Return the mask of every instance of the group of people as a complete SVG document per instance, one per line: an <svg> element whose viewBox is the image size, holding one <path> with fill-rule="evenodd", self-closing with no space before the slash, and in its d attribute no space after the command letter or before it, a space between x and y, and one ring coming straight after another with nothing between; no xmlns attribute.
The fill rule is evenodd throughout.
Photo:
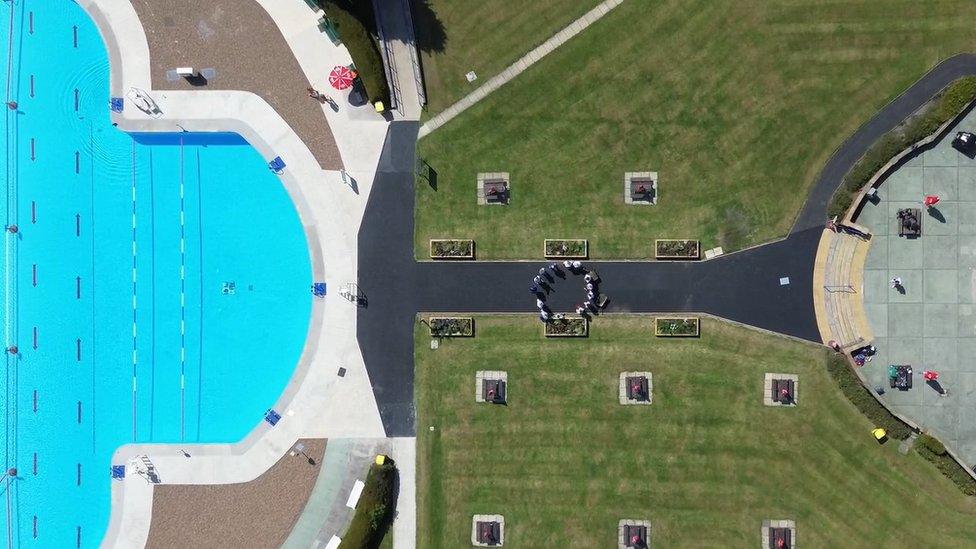
<svg viewBox="0 0 976 549"><path fill-rule="evenodd" d="M567 260L562 262L562 269L556 261L546 267L540 268L528 290L536 297L540 321L547 323L554 319L564 318L563 313L553 313L546 301L547 295L551 289L550 283L554 282L557 276L564 277L563 270L576 274L584 272L583 263L578 260ZM599 309L597 302L599 296L598 281L594 273L586 272L584 276L584 288L586 300L575 308L576 313L582 316L592 313L596 313Z"/></svg>

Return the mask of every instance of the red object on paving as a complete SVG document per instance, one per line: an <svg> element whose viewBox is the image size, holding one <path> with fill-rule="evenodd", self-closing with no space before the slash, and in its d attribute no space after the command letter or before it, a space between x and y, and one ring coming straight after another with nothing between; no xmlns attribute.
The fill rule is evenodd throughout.
<svg viewBox="0 0 976 549"><path fill-rule="evenodd" d="M356 72L345 66L336 66L329 75L329 81L332 86L338 90L343 90L352 86L354 80L358 76Z"/></svg>
<svg viewBox="0 0 976 549"><path fill-rule="evenodd" d="M935 371L928 371L928 370L923 372L923 378L927 381L933 381L938 379L939 374Z"/></svg>
<svg viewBox="0 0 976 549"><path fill-rule="evenodd" d="M924 204L927 208L935 205L940 201L940 197L936 195L927 195L924 199Z"/></svg>

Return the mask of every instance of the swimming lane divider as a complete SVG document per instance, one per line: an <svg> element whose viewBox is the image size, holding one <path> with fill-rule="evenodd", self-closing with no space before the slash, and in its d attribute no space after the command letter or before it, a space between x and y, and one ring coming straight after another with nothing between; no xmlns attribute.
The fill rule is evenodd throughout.
<svg viewBox="0 0 976 549"><path fill-rule="evenodd" d="M34 350L37 350L38 346L38 327L34 325L33 330L33 341L32 345Z"/></svg>
<svg viewBox="0 0 976 549"><path fill-rule="evenodd" d="M74 89L74 108L75 112L78 112L79 108L79 91L76 87L76 89Z"/></svg>
<svg viewBox="0 0 976 549"><path fill-rule="evenodd" d="M82 471L82 467L81 463L77 463L77 468L76 485L79 486L81 485Z"/></svg>
<svg viewBox="0 0 976 549"><path fill-rule="evenodd" d="M79 548L81 547L81 536L82 532L81 530L81 526L77 526L76 529L76 547Z"/></svg>
<svg viewBox="0 0 976 549"><path fill-rule="evenodd" d="M80 237L80 214L76 214L76 237Z"/></svg>
<svg viewBox="0 0 976 549"><path fill-rule="evenodd" d="M31 74L29 80L30 86L29 90L29 94L31 98L35 97L35 75Z"/></svg>
<svg viewBox="0 0 976 549"><path fill-rule="evenodd" d="M78 28L75 24L75 26L73 26L73 47L76 48L78 47Z"/></svg>
<svg viewBox="0 0 976 549"><path fill-rule="evenodd" d="M33 390L33 412L36 413L38 409L38 392L35 388L35 390Z"/></svg>
<svg viewBox="0 0 976 549"><path fill-rule="evenodd" d="M34 34L34 15L32 11L31 10L28 14L29 26L29 34Z"/></svg>
<svg viewBox="0 0 976 549"><path fill-rule="evenodd" d="M80 151L75 151L75 173L78 174L80 173Z"/></svg>
<svg viewBox="0 0 976 549"><path fill-rule="evenodd" d="M36 224L36 203L35 201L31 201L31 222L32 224Z"/></svg>
<svg viewBox="0 0 976 549"><path fill-rule="evenodd" d="M30 157L32 161L36 160L36 155L35 138L32 137L30 140Z"/></svg>
<svg viewBox="0 0 976 549"><path fill-rule="evenodd" d="M76 299L81 299L81 277L77 275L76 280Z"/></svg>
<svg viewBox="0 0 976 549"><path fill-rule="evenodd" d="M33 452L33 458L32 473L35 477L36 476L38 472L38 457L37 452Z"/></svg>
<svg viewBox="0 0 976 549"><path fill-rule="evenodd" d="M81 339L77 337L76 342L76 360L77 362L81 362Z"/></svg>
<svg viewBox="0 0 976 549"><path fill-rule="evenodd" d="M38 519L36 515L34 515L33 518L33 538L37 540L38 534Z"/></svg>
<svg viewBox="0 0 976 549"><path fill-rule="evenodd" d="M77 405L77 423L81 425L82 419L82 402L78 400Z"/></svg>
<svg viewBox="0 0 976 549"><path fill-rule="evenodd" d="M35 287L37 286L37 265L33 263L32 268L32 286Z"/></svg>

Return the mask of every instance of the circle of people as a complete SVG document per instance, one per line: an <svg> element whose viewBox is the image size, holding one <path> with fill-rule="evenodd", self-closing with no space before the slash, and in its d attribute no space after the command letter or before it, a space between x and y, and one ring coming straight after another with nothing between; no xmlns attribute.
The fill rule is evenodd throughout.
<svg viewBox="0 0 976 549"><path fill-rule="evenodd" d="M599 295L599 278L592 272L586 272L581 261L576 260L572 261L567 260L562 262L562 269L558 262L552 262L546 267L540 268L538 273L534 278L529 290L537 299L536 303L540 313L539 317L542 322L546 323L554 319L561 319L565 316L561 313L553 313L546 301L547 295L551 289L551 283L555 282L556 277L564 277L563 269L575 275L585 272L584 277L584 288L586 299L582 304L578 304L575 310L578 315L583 316L593 313L597 313L599 309L597 302Z"/></svg>

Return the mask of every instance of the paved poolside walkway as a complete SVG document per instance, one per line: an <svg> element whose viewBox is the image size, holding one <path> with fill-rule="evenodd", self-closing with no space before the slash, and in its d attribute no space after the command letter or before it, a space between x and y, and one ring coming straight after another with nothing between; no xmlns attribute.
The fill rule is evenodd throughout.
<svg viewBox="0 0 976 549"><path fill-rule="evenodd" d="M541 59L574 37L622 3L625 0L606 0L601 3L522 57L499 74L493 77L466 96L431 119L420 128L418 138L422 138L446 123L490 94L519 75Z"/></svg>
<svg viewBox="0 0 976 549"><path fill-rule="evenodd" d="M976 363L972 358L976 353L976 161L951 148L951 139L957 130L976 131L976 112L971 112L931 148L912 158L889 176L878 189L879 201L865 206L857 221L873 232L865 272L864 297L866 310L879 353L860 370L872 385L884 388L883 400L892 408L935 434L970 464L976 464ZM942 200L928 215L923 210L922 235L919 239L906 239L897 235L896 214L900 208L921 208L922 197L927 194L938 194ZM889 388L887 378L888 364L908 364L914 367L914 383L911 389L904 391ZM939 382L950 394L940 398L937 389L922 381L922 372L928 369L939 371ZM903 294L889 287L889 280L896 276L902 278L905 290Z"/></svg>

